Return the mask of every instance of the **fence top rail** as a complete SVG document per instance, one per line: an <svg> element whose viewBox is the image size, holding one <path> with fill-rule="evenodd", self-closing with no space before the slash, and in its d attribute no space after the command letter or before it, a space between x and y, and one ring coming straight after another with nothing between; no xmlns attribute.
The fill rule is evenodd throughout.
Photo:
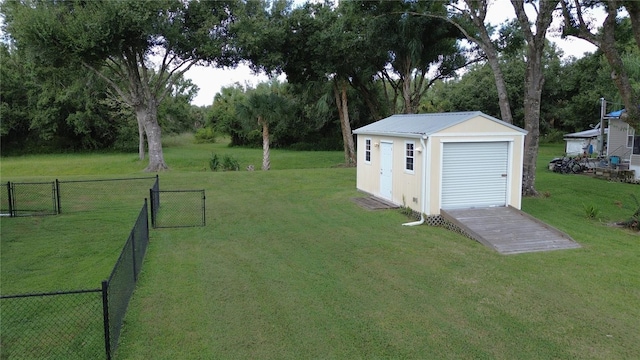
<svg viewBox="0 0 640 360"><path fill-rule="evenodd" d="M45 185L43 184L51 185L55 182L53 181L49 181L47 182L11 182L11 184L18 185ZM5 183L4 185L6 186L7 184Z"/></svg>
<svg viewBox="0 0 640 360"><path fill-rule="evenodd" d="M0 299L18 298L35 297L50 296L65 295L74 294L87 293L91 293L102 292L102 289L80 289L82 290L59 291L52 292L36 293L17 294L9 295L0 295Z"/></svg>
<svg viewBox="0 0 640 360"><path fill-rule="evenodd" d="M205 191L206 190L203 189L199 190L150 190L154 192L167 193L174 193L181 192L179 193L186 192L197 192L201 193Z"/></svg>
<svg viewBox="0 0 640 360"><path fill-rule="evenodd" d="M60 180L57 182L62 183L72 183L91 182L99 182L116 181L120 181L141 180L145 180L156 179L156 176L152 176L150 177L146 177L124 178L103 179L85 180Z"/></svg>

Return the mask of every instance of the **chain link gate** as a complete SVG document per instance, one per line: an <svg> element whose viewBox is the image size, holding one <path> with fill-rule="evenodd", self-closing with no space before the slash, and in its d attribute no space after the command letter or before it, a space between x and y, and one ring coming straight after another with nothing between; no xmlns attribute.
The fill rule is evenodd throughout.
<svg viewBox="0 0 640 360"><path fill-rule="evenodd" d="M59 185L56 180L51 182L44 182L24 183L8 182L0 188L0 213L4 216L8 216L12 217L23 216L54 215L58 214L59 204Z"/></svg>

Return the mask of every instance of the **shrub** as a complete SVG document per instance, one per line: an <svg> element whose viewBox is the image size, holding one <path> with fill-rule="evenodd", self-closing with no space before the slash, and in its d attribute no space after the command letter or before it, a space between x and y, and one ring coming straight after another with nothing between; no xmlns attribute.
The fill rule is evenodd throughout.
<svg viewBox="0 0 640 360"><path fill-rule="evenodd" d="M222 169L225 171L238 171L239 169L239 164L237 160L231 156L226 154L223 156L222 163Z"/></svg>
<svg viewBox="0 0 640 360"><path fill-rule="evenodd" d="M561 131L557 129L549 129L547 133L542 136L541 135L540 143L562 143L564 138L564 132Z"/></svg>
<svg viewBox="0 0 640 360"><path fill-rule="evenodd" d="M202 143L215 143L216 141L216 136L215 132L212 128L206 127L205 128L201 128L197 130L194 136L195 140L195 143L201 144Z"/></svg>
<svg viewBox="0 0 640 360"><path fill-rule="evenodd" d="M213 153L209 161L209 166L211 170L212 171L216 171L218 170L220 166L220 162L219 158L217 154Z"/></svg>
<svg viewBox="0 0 640 360"><path fill-rule="evenodd" d="M590 219L595 219L598 215L600 211L599 210L595 205L588 205L588 206L583 204L583 206L585 213L586 217Z"/></svg>

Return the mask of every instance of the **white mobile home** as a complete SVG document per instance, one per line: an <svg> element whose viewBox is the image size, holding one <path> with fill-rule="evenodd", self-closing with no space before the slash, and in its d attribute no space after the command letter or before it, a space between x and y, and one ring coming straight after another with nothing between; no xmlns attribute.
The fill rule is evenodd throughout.
<svg viewBox="0 0 640 360"><path fill-rule="evenodd" d="M521 209L522 170L525 130L480 112L457 112L407 115L394 115L355 130L357 137L357 189L399 205L403 205L428 216L439 215L441 209L453 209L501 206L510 206Z"/></svg>

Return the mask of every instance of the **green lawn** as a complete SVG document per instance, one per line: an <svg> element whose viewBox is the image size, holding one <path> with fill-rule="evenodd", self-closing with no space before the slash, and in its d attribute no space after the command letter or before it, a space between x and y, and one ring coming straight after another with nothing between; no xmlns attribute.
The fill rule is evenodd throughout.
<svg viewBox="0 0 640 360"><path fill-rule="evenodd" d="M582 245L581 249L504 256L458 234L440 228L400 226L409 220L396 210L366 211L354 204L349 198L362 195L355 190L355 169L335 167L343 160L341 153L273 151L273 171L205 172L210 153L233 154L244 169L248 164L260 165L260 149L231 149L218 145L177 145L166 148L165 158L173 170L160 175L162 189L206 189L207 227L153 230L140 282L129 307L117 359L280 359L295 358L374 359L378 358L631 359L640 357L640 235L609 225L632 214L630 193L640 194L639 185L612 183L583 176L554 174L546 170L546 162L563 151L561 146L542 146L536 187L548 196L524 200L522 209L568 233ZM55 155L46 159L56 177L136 173L145 166L130 155L101 155L97 159L114 162L112 173L87 160L90 171L73 170L74 157L62 160L73 173L66 173ZM2 181L35 175L21 159L1 159ZM5 276L5 233L14 219L2 219L2 288L8 280ZM584 206L597 206L600 215L595 219L586 218ZM133 219L120 225L128 230L133 224Z"/></svg>

